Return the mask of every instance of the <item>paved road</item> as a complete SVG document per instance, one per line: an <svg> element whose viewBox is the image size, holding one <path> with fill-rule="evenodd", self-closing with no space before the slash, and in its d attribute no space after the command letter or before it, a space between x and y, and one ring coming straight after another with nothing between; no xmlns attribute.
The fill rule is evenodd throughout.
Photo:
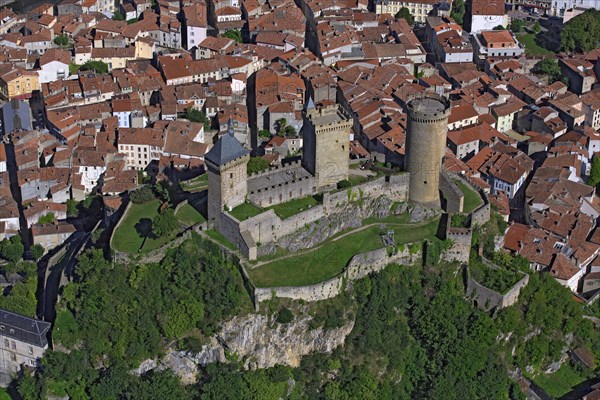
<svg viewBox="0 0 600 400"><path fill-rule="evenodd" d="M45 269L45 283L43 292L40 299L41 303L40 309L41 313L40 317L45 321L53 323L56 316L56 304L58 297L58 293L61 286L61 278L64 270L66 276L72 275L77 259L77 255L79 251L86 242L90 234L82 232L76 232L65 245L66 247L66 252L58 261L55 265L48 265L46 260L44 265L39 266Z"/></svg>

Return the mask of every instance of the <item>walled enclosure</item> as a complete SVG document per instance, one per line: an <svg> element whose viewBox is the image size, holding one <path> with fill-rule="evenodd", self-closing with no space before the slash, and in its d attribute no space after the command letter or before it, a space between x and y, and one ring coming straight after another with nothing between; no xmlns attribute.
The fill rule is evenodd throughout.
<svg viewBox="0 0 600 400"><path fill-rule="evenodd" d="M255 303L257 307L260 302L271 299L274 296L278 298L287 298L308 301L317 301L332 298L338 295L346 289L348 283L362 278L373 272L378 272L382 270L388 265L392 263L399 263L412 264L422 259L422 248L417 252L411 254L410 250L411 244L405 244L402 250L393 255L389 256L387 248L383 248L355 255L349 262L347 268L339 275L326 281L313 285L306 286L288 287L255 288Z"/></svg>
<svg viewBox="0 0 600 400"><path fill-rule="evenodd" d="M470 275L468 265L465 268L465 274L467 283L466 296L477 304L478 307L486 311L494 310L495 311L508 307L516 303L519 297L520 291L528 284L529 278L528 274L523 273L523 278L510 288L504 295L482 285L473 279ZM484 263L489 266L490 262L484 259Z"/></svg>
<svg viewBox="0 0 600 400"><path fill-rule="evenodd" d="M222 212L215 222L216 228L241 250L243 254L251 260L256 259L258 252L258 243L264 244L274 242L279 238L296 231L336 211L338 207L365 197L376 198L384 195L394 201L406 201L408 196L408 184L409 178L408 174L381 177L376 179L348 189L332 193L323 193L323 203L285 219L282 219L271 209L244 221L239 221L227 212Z"/></svg>

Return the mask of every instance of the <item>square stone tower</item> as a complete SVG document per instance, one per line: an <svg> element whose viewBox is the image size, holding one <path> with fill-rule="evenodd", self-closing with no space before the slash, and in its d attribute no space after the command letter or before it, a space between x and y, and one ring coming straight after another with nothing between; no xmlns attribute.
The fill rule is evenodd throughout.
<svg viewBox="0 0 600 400"><path fill-rule="evenodd" d="M350 131L353 122L338 104L328 105L317 109L310 98L303 116L304 121L303 130L303 153L302 166L316 177L317 190L334 185L338 182L348 178L349 170L349 153Z"/></svg>
<svg viewBox="0 0 600 400"><path fill-rule="evenodd" d="M247 194L247 164L249 160L249 152L235 139L232 124L230 118L228 133L220 137L216 144L205 156L205 161L208 171L208 217L210 221L215 220L221 212L225 209L229 210L245 202Z"/></svg>

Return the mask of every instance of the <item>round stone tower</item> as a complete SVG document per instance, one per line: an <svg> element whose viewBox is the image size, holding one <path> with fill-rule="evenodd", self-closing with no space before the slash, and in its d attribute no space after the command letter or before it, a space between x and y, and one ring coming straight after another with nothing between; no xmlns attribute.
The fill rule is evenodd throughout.
<svg viewBox="0 0 600 400"><path fill-rule="evenodd" d="M435 94L428 94L411 99L408 103L408 127L406 136L405 169L410 173L409 194L410 200L428 207L440 207L439 182L442 163L442 159L445 153L448 127L448 119L450 112L450 102L445 98Z"/></svg>

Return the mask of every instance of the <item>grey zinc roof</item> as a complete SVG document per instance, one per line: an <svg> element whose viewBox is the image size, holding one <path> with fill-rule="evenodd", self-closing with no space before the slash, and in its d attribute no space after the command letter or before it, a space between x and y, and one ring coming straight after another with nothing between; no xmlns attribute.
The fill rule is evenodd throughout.
<svg viewBox="0 0 600 400"><path fill-rule="evenodd" d="M2 120L3 122L2 133L10 133L16 130L22 129L25 130L33 130L32 122L32 118L30 106L27 102L13 99L2 106Z"/></svg>
<svg viewBox="0 0 600 400"><path fill-rule="evenodd" d="M47 344L47 333L50 328L51 324L48 322L30 318L4 310L0 310L0 335L18 340L30 344L41 347L45 347Z"/></svg>

